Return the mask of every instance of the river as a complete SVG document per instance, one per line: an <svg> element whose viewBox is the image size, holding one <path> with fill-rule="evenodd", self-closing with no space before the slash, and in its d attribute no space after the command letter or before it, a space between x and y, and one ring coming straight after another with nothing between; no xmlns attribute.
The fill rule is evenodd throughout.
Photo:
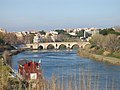
<svg viewBox="0 0 120 90"><path fill-rule="evenodd" d="M12 57L12 68L16 70L18 69L18 64L17 62L22 59L25 59L32 60L36 61L41 59L42 61L41 67L42 69L43 74L46 79L51 79L53 73L60 76L64 76L64 78L68 76L76 74L76 78L77 76L78 78L80 71L84 71L85 73L90 72L91 74L91 76L99 75L99 81L101 89L99 90L104 90L106 81L107 78L109 85L107 87L111 88L112 82L114 79L114 86L116 89L114 90L120 90L120 66L116 66L105 63L100 62L93 60L88 59L86 58L82 58L75 53L78 51L74 50L41 50L43 51L34 50L32 51L27 51L20 53L19 54ZM108 90L110 90L109 88Z"/></svg>

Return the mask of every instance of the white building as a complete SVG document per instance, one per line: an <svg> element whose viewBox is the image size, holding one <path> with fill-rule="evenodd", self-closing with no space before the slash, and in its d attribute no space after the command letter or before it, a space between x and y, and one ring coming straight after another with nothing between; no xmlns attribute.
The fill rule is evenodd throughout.
<svg viewBox="0 0 120 90"><path fill-rule="evenodd" d="M38 34L36 34L33 39L33 43L39 43L40 41L40 35Z"/></svg>
<svg viewBox="0 0 120 90"><path fill-rule="evenodd" d="M22 40L23 39L23 35L22 32L15 32L15 34L19 40Z"/></svg>
<svg viewBox="0 0 120 90"><path fill-rule="evenodd" d="M17 37L22 37L23 36L22 32L17 32L15 33Z"/></svg>
<svg viewBox="0 0 120 90"><path fill-rule="evenodd" d="M7 31L5 30L6 29L0 28L0 32L5 33L7 33Z"/></svg>
<svg viewBox="0 0 120 90"><path fill-rule="evenodd" d="M35 30L31 30L30 32L29 30L29 33L36 34L39 32Z"/></svg>
<svg viewBox="0 0 120 90"><path fill-rule="evenodd" d="M78 35L74 32L70 32L72 33L69 33L69 35L74 36Z"/></svg>
<svg viewBox="0 0 120 90"><path fill-rule="evenodd" d="M53 35L58 35L58 32L54 31L50 31L49 33Z"/></svg>

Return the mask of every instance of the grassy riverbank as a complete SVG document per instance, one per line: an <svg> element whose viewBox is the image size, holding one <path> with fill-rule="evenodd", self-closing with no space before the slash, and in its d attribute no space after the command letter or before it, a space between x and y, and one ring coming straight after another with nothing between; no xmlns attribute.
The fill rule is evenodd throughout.
<svg viewBox="0 0 120 90"><path fill-rule="evenodd" d="M89 58L97 61L100 61L100 62L105 62L105 63L113 64L113 65L120 65L120 58L119 55L120 55L120 53L116 53L116 52L112 53L106 51L103 51L99 49L95 49L95 48L90 48L90 46L85 48L85 49L79 49L77 54L80 55L81 57ZM116 53L116 54L115 54Z"/></svg>
<svg viewBox="0 0 120 90"><path fill-rule="evenodd" d="M20 50L22 49L18 50L14 50L10 51L12 50L8 51L8 49L6 52L6 50L3 52L2 53L0 56L0 74L1 72L0 77L0 90L22 90L22 81L21 81L16 77L15 77L13 72L10 67L12 65L11 60L12 55L15 55L25 50Z"/></svg>
<svg viewBox="0 0 120 90"><path fill-rule="evenodd" d="M1 56L0 57L0 74L1 72L0 77L0 90L10 90L10 86L12 89L12 84L13 86L16 82L17 84L17 79L12 77L12 71L4 62Z"/></svg>

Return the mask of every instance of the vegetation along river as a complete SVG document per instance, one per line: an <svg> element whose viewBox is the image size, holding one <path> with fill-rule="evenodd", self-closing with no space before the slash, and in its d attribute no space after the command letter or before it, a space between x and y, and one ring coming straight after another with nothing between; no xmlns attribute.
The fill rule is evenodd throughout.
<svg viewBox="0 0 120 90"><path fill-rule="evenodd" d="M84 79L88 78L85 76L89 74L91 77L91 83L94 84L97 82L99 84L97 84L100 89L101 90L105 90L105 87L109 88L114 87L115 89L116 90L120 90L120 66L116 66L112 65L106 63L98 62L97 61L84 58L82 58L76 54L78 52L75 50L70 50L72 51L64 50L44 50L42 51L34 50L32 51L26 51L12 57L12 68L16 70L18 69L18 64L17 62L22 59L25 59L32 60L36 61L40 59L42 60L42 62L41 66L43 74L46 79L51 79L53 73L57 76L62 77L64 78L64 82L72 76L74 76L76 81L77 84L77 81L79 85L80 81L79 79L82 77L80 77L81 73L84 74ZM107 89L110 90L112 89Z"/></svg>

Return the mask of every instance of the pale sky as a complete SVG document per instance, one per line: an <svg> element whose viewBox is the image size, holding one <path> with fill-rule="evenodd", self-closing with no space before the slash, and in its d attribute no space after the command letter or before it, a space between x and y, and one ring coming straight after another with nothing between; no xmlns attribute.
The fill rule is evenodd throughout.
<svg viewBox="0 0 120 90"><path fill-rule="evenodd" d="M0 27L3 28L7 29L7 31L15 31L34 30L47 30L58 29L67 28L90 27L103 28L116 26L120 25L120 0L0 0Z"/></svg>

